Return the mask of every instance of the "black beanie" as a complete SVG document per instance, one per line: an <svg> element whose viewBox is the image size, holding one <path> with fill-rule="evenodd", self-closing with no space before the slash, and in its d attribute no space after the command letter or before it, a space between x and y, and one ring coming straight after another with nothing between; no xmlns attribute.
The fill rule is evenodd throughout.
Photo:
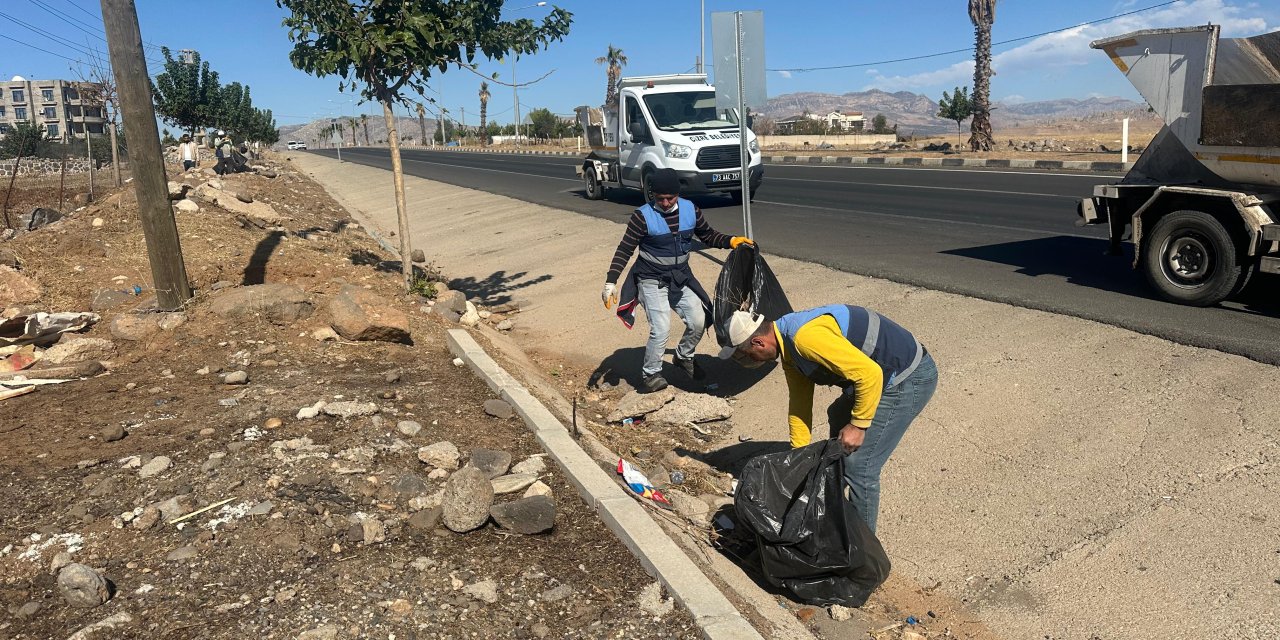
<svg viewBox="0 0 1280 640"><path fill-rule="evenodd" d="M680 194L680 181L677 173L674 169L668 168L662 168L654 171L650 176L649 182L651 189L654 194Z"/></svg>

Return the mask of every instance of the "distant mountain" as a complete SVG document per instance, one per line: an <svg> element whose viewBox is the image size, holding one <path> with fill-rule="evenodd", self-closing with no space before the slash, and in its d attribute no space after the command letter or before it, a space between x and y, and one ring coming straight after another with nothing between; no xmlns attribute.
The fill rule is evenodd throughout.
<svg viewBox="0 0 1280 640"><path fill-rule="evenodd" d="M279 127L280 141L277 146L282 148L288 140L299 140L316 147L316 138L321 137L327 141L331 135L327 128L332 119L325 118L298 125L288 125ZM396 125L401 139L411 139L415 145L421 136L421 129L417 117L397 117ZM369 141L374 144L387 140L387 130L384 117L380 115L366 119ZM350 146L352 137L350 128L345 125L347 118L338 118L344 125L342 131L344 145ZM435 135L437 125L437 121L431 118L425 118L426 132L427 137ZM356 138L358 144L365 145L365 133L363 125L357 125Z"/></svg>
<svg viewBox="0 0 1280 640"><path fill-rule="evenodd" d="M769 99L760 114L775 119L783 119L804 113L825 114L834 111L860 111L869 120L877 114L884 114L890 126L897 123L902 134L929 135L955 132L955 122L936 117L938 107L936 99L906 91L890 93L876 89L847 93L842 95L813 92L803 92L780 95ZM997 102L993 104L992 119L996 129L1015 126L1104 117L1132 117L1144 119L1153 118L1144 104L1117 97L1092 97L1081 100L1068 98L1044 101L1011 103Z"/></svg>

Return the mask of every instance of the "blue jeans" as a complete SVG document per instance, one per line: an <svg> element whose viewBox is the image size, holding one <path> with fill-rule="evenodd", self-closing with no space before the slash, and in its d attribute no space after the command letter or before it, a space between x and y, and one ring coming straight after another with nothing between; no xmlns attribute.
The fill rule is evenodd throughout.
<svg viewBox="0 0 1280 640"><path fill-rule="evenodd" d="M924 408L934 394L938 380L938 372L934 360L927 352L914 372L882 395L870 427L866 431L863 443L858 449L845 457L844 471L847 483L851 490L854 504L872 531L876 530L880 496L880 483L881 471L913 420ZM828 409L831 437L838 437L840 430L850 422L854 398L843 393Z"/></svg>
<svg viewBox="0 0 1280 640"><path fill-rule="evenodd" d="M668 289L656 280L640 279L639 284L639 299L645 310L650 329L642 370L644 377L660 373L671 327L671 308L668 296ZM687 326L676 350L676 356L685 359L692 358L696 347L704 334L706 322L702 300L686 287L674 310Z"/></svg>

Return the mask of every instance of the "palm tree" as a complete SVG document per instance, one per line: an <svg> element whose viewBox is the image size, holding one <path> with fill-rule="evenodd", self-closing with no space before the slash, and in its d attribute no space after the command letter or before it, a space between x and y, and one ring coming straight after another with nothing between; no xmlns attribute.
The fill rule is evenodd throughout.
<svg viewBox="0 0 1280 640"><path fill-rule="evenodd" d="M352 147L357 146L357 137L356 139L357 123L354 118L345 118L347 127L350 131L352 136Z"/></svg>
<svg viewBox="0 0 1280 640"><path fill-rule="evenodd" d="M607 88L605 105L611 107L617 105L617 87L620 77L622 67L626 65L628 60L621 49L616 48L609 44L606 55L594 59L597 64L607 65Z"/></svg>
<svg viewBox="0 0 1280 640"><path fill-rule="evenodd" d="M480 104L479 129L481 136L481 145L487 145L488 141L487 129L486 125L487 119L487 104L491 96L487 82L482 82L478 93Z"/></svg>
<svg viewBox="0 0 1280 640"><path fill-rule="evenodd" d="M425 115L425 111L424 107L420 102L416 106L416 110L419 121L420 129L420 135L419 142L420 146L425 146L426 144Z"/></svg>
<svg viewBox="0 0 1280 640"><path fill-rule="evenodd" d="M367 146L371 143L369 142L368 119L368 114L360 114L360 122L362 126L366 145Z"/></svg>
<svg viewBox="0 0 1280 640"><path fill-rule="evenodd" d="M975 30L975 57L974 88L972 96L972 105L973 115L969 145L973 151L989 151L995 146L990 118L990 79L993 73L991 66L991 31L994 20L997 0L968 0L968 13Z"/></svg>

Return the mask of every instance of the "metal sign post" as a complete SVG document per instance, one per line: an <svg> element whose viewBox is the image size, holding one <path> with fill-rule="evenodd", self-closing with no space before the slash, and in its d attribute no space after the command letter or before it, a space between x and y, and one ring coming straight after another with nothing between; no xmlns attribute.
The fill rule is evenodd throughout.
<svg viewBox="0 0 1280 640"><path fill-rule="evenodd" d="M736 110L738 123L740 172L739 179L742 198L743 230L746 236L754 238L751 211L750 169L751 159L748 137L747 106L761 106L767 99L765 84L763 13L759 11L715 12L712 16L713 38L713 51L717 60L715 68L728 73L717 73L715 80L717 110Z"/></svg>
<svg viewBox="0 0 1280 640"><path fill-rule="evenodd" d="M741 51L743 34L742 29L742 12L734 12L735 21L734 36L737 84L739 88L737 109L739 129L739 149L741 173L739 181L742 195L743 225L745 235L750 238L754 238L751 214L750 179L750 156L747 139L745 92L741 89L744 85L743 70Z"/></svg>

